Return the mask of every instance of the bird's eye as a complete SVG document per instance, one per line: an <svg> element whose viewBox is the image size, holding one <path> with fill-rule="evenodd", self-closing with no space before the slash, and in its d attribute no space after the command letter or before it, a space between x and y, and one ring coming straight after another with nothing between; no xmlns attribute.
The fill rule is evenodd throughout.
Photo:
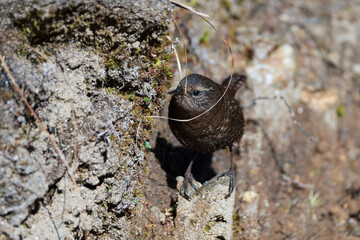
<svg viewBox="0 0 360 240"><path fill-rule="evenodd" d="M194 95L192 96L197 96L201 93L200 92L199 90L194 90L192 94Z"/></svg>

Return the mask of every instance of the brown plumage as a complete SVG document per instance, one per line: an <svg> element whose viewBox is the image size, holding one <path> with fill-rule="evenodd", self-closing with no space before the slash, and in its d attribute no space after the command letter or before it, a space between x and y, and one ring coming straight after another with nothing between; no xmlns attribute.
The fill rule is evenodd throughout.
<svg viewBox="0 0 360 240"><path fill-rule="evenodd" d="M247 78L243 75L234 74L231 84L223 99L213 108L208 112L201 116L189 122L182 122L169 120L169 125L173 133L182 144L195 152L212 152L226 147L230 147L230 152L233 142L240 140L244 132L244 119L239 102L234 97L236 92L245 82ZM229 78L225 79L222 85L219 84L204 76L197 74L191 74L181 80L175 91L168 92L173 95L169 107L169 117L177 119L189 119L195 117L204 112L216 103L225 91ZM191 171L192 161L185 175L184 186L180 192L184 197L188 198L186 191L188 182L193 186ZM235 179L235 169L233 163L230 171L225 174L231 176L228 198L233 190ZM185 80L187 77L187 90L185 94Z"/></svg>

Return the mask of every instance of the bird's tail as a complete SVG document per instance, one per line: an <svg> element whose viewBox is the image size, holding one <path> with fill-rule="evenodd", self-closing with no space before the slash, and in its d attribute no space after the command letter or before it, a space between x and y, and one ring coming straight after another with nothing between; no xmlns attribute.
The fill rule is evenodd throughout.
<svg viewBox="0 0 360 240"><path fill-rule="evenodd" d="M232 80L228 89L228 93L235 95L236 91L241 87L246 84L247 78L244 74L240 74L234 73L232 77ZM227 86L230 79L230 75L229 77L225 79L222 83L222 86L225 90Z"/></svg>

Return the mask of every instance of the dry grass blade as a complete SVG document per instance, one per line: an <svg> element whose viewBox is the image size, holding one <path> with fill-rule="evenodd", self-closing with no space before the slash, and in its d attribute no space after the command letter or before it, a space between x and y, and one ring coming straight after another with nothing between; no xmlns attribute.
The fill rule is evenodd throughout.
<svg viewBox="0 0 360 240"><path fill-rule="evenodd" d="M300 189L310 189L310 190L314 189L314 185L310 184L306 184L299 181L295 179L293 179L284 174L282 174L281 179L286 183L289 185L293 186Z"/></svg>
<svg viewBox="0 0 360 240"><path fill-rule="evenodd" d="M183 42L183 44L185 55L185 74L186 78L185 85L185 95L187 91L187 64L188 64L187 61L187 53L184 37L182 32L175 18L173 16L172 18L177 28L178 29ZM182 77L181 78L182 80Z"/></svg>
<svg viewBox="0 0 360 240"><path fill-rule="evenodd" d="M177 52L175 48L174 51L177 62L178 68L181 80L183 78L182 67L181 69L181 64L178 53Z"/></svg>
<svg viewBox="0 0 360 240"><path fill-rule="evenodd" d="M74 132L74 153L73 160L74 158L73 162L72 167L73 165L73 169L76 169L77 159L77 124L76 120L75 113L73 106L73 102L71 105L71 107L73 120Z"/></svg>
<svg viewBox="0 0 360 240"><path fill-rule="evenodd" d="M173 48L175 56L177 63L178 68L180 76L180 79L184 78L183 77L182 71L181 64L178 53L177 52L176 47ZM171 38L169 37L171 36L167 36L167 39L169 39L173 45L173 42ZM175 19L174 20L175 22Z"/></svg>
<svg viewBox="0 0 360 240"><path fill-rule="evenodd" d="M61 240L61 237L59 232L58 227L57 227L55 222L49 209L45 206L44 208L45 208L52 223L55 230L57 236L59 240Z"/></svg>
<svg viewBox="0 0 360 240"><path fill-rule="evenodd" d="M178 1L172 0L168 0L172 3L179 7L183 8L192 12L202 17L210 17L209 15L201 12L197 10L192 7Z"/></svg>

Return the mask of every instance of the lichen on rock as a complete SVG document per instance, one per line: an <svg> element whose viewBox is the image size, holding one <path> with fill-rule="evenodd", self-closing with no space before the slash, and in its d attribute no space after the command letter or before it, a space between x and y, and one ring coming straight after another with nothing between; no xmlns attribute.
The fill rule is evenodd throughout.
<svg viewBox="0 0 360 240"><path fill-rule="evenodd" d="M76 193L61 161L46 135L42 132L14 89L3 68L0 73L0 166L0 238L7 237L16 239L37 237L53 239L59 234L62 238L80 238L86 230L91 240L100 237L115 239L128 239L131 234L138 234L130 228L134 219L128 218L141 199L142 185L138 178L144 167L145 144L149 139L153 121L143 117L154 113L162 107L162 90L167 80L166 56L171 53L171 46L164 36L174 7L166 0L126 1L76 1L6 1L0 2L0 9L4 20L0 24L1 33L0 50L14 77L37 114L52 135L72 166L81 195ZM161 65L154 64L161 60Z"/></svg>

